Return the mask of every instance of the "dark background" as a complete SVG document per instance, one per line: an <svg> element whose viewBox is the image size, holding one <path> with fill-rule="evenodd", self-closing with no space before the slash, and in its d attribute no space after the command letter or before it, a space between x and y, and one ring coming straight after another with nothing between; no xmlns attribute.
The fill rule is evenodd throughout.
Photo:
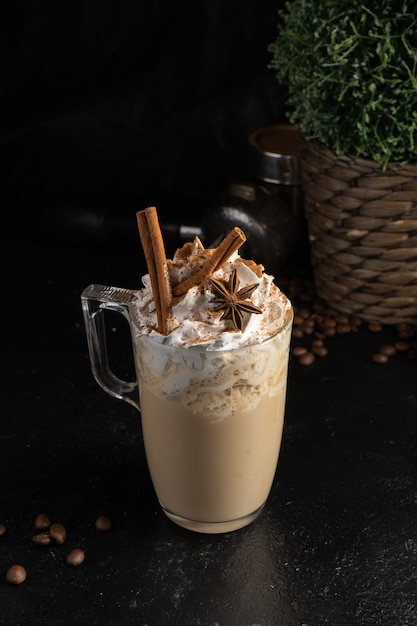
<svg viewBox="0 0 417 626"><path fill-rule="evenodd" d="M283 107L284 89L277 84L273 70L269 69L270 55L267 47L274 39L281 0L236 1L210 0L171 2L167 0L56 3L39 0L31 2L3 2L0 11L0 40L2 59L1 99L3 104L1 144L3 156L2 198L8 213L25 213L29 232L58 212L62 206L105 206L115 213L130 212L147 204L156 204L163 215L187 216L194 221L230 179L244 172L248 136L255 128L284 121ZM25 225L19 220L17 226L20 231ZM47 217L43 216L44 206L48 206Z"/></svg>
<svg viewBox="0 0 417 626"><path fill-rule="evenodd" d="M329 355L307 368L290 358L286 422L277 474L267 506L259 520L239 532L216 536L192 534L170 523L161 511L148 476L138 415L133 408L106 395L94 381L90 368L80 302L81 290L92 282L136 288L145 269L136 227L116 248L94 236L103 229L99 211L123 218L152 203L166 220L197 222L229 180L244 173L248 134L257 127L284 121L284 92L268 68L268 45L274 38L280 2L243 0L74 2L8 1L0 3L1 196L0 257L2 298L0 333L0 522L8 528L0 540L0 626L128 626L417 626L417 452L417 360L396 355L383 367L372 362L371 355L383 345L397 340L393 327L373 334L363 325L359 332L329 340ZM32 543L34 517L43 511L68 528L68 542L42 550ZM8 586L4 574L13 563L22 563L29 573L24 585ZM74 546L86 549L86 561L78 568L67 568L64 555ZM100 512L112 517L112 532L97 534L93 523ZM112 328L115 343L127 341L122 317ZM128 367L120 355L121 372Z"/></svg>

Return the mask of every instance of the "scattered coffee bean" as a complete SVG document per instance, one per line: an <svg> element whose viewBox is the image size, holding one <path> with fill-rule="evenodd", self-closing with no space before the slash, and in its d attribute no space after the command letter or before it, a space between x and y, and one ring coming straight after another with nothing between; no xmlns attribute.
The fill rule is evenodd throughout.
<svg viewBox="0 0 417 626"><path fill-rule="evenodd" d="M7 570L6 575L6 580L11 584L15 585L19 585L25 581L27 576L27 572L23 566L17 564L12 566Z"/></svg>
<svg viewBox="0 0 417 626"><path fill-rule="evenodd" d="M382 331L382 324L378 322L372 322L368 323L368 329L372 332L378 332Z"/></svg>
<svg viewBox="0 0 417 626"><path fill-rule="evenodd" d="M33 536L32 540L34 544L41 545L48 545L52 542L51 536L49 532L42 532Z"/></svg>
<svg viewBox="0 0 417 626"><path fill-rule="evenodd" d="M312 340L311 345L315 347L319 346L323 346L324 345L323 338L320 338L316 337L316 338Z"/></svg>
<svg viewBox="0 0 417 626"><path fill-rule="evenodd" d="M404 352L410 349L410 344L406 342L402 341L397 341L394 345L394 346L398 352Z"/></svg>
<svg viewBox="0 0 417 626"><path fill-rule="evenodd" d="M349 325L350 323L349 317L347 315L341 314L336 314L335 319L337 324L344 325Z"/></svg>
<svg viewBox="0 0 417 626"><path fill-rule="evenodd" d="M37 515L34 524L36 530L45 530L49 528L51 524L51 521L48 515L44 513Z"/></svg>
<svg viewBox="0 0 417 626"><path fill-rule="evenodd" d="M75 567L80 565L84 562L85 558L85 552L78 548L76 548L71 550L68 554L66 558L66 561L67 565Z"/></svg>
<svg viewBox="0 0 417 626"><path fill-rule="evenodd" d="M5 534L7 529L5 525L4 524L0 524L0 536L1 536Z"/></svg>
<svg viewBox="0 0 417 626"><path fill-rule="evenodd" d="M303 324L301 328L302 328L303 333L306 335L312 335L314 331L314 327L309 324Z"/></svg>
<svg viewBox="0 0 417 626"><path fill-rule="evenodd" d="M294 318L292 335L296 343L292 348L291 354L303 365L311 365L314 361L314 357L325 357L328 353L328 345L324 346L323 341L332 338L336 335L346 335L350 333L357 333L361 326L365 325L370 332L376 333L383 331L383 323L378 321L366 321L354 314L340 312L327 305L315 292L314 283L310 277L296 277L282 283L286 286L284 290L290 298L294 305ZM376 363L386 363L388 359L401 351L407 359L417 358L417 341L411 339L417 336L417 324L401 323L395 327L397 334L397 341L381 346L371 358ZM297 342L303 344L298 347ZM315 342L321 340L321 344ZM409 344L407 340L411 340Z"/></svg>
<svg viewBox="0 0 417 626"><path fill-rule="evenodd" d="M334 336L336 333L336 327L332 326L327 326L326 328L325 326L324 332L325 336L329 338Z"/></svg>
<svg viewBox="0 0 417 626"><path fill-rule="evenodd" d="M351 330L350 324L346 323L347 324L337 324L336 329L337 334L341 335L342 334L348 334L352 331Z"/></svg>
<svg viewBox="0 0 417 626"><path fill-rule="evenodd" d="M335 319L330 317L326 317L323 321L322 326L323 324L324 329L329 328L335 328L337 324L336 320Z"/></svg>
<svg viewBox="0 0 417 626"><path fill-rule="evenodd" d="M415 336L416 332L417 332L415 327L409 324L402 323L397 326L397 330L399 338L404 339L409 339Z"/></svg>
<svg viewBox="0 0 417 626"><path fill-rule="evenodd" d="M298 360L301 365L306 366L310 365L314 362L315 358L314 354L309 351L307 351L301 355Z"/></svg>
<svg viewBox="0 0 417 626"><path fill-rule="evenodd" d="M379 350L380 353L389 357L395 355L397 352L397 350L394 345L387 344L380 347Z"/></svg>
<svg viewBox="0 0 417 626"><path fill-rule="evenodd" d="M306 353L308 349L303 346L295 346L292 351L292 354L296 357L298 357Z"/></svg>
<svg viewBox="0 0 417 626"><path fill-rule="evenodd" d="M326 347L323 345L313 345L311 349L314 355L318 356L322 358L328 355L328 351Z"/></svg>
<svg viewBox="0 0 417 626"><path fill-rule="evenodd" d="M67 537L66 529L65 528L62 524L58 524L54 523L55 524L52 524L49 530L51 538L58 544L63 544L65 541Z"/></svg>
<svg viewBox="0 0 417 626"><path fill-rule="evenodd" d="M374 353L372 356L372 361L377 364L384 364L388 362L388 356L379 352L378 353Z"/></svg>
<svg viewBox="0 0 417 626"><path fill-rule="evenodd" d="M407 351L406 355L408 359L415 359L417 356L417 348L411 348L411 349Z"/></svg>
<svg viewBox="0 0 417 626"><path fill-rule="evenodd" d="M111 521L109 517L104 515L100 515L96 520L95 525L96 529L99 531L105 532L111 529Z"/></svg>

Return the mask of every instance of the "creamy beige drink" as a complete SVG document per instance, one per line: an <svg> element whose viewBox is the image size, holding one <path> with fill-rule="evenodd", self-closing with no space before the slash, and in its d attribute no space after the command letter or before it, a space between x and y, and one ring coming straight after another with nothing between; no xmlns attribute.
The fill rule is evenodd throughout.
<svg viewBox="0 0 417 626"><path fill-rule="evenodd" d="M198 237L177 250L172 260L167 260L154 207L138 213L138 225L149 272L142 279L143 287L138 291L92 284L82 294L83 306L93 374L105 391L130 403L140 410L145 450L151 477L159 501L166 515L179 525L199 532L216 533L239 529L255 519L266 502L276 471L283 426L289 349L293 312L291 304L262 266L241 257L238 251L246 236L236 227L215 249L205 249ZM105 335L104 311L119 311L129 320L136 368L137 380L131 383L118 379L111 370L107 358ZM133 398L139 387L139 402Z"/></svg>
<svg viewBox="0 0 417 626"><path fill-rule="evenodd" d="M292 309L288 300L259 265L244 260L236 252L204 282L193 286L173 304L166 336L155 332L155 314L149 277L143 277L144 288L138 295L134 342L140 391L143 436L150 473L160 503L167 515L182 526L203 532L220 532L236 529L247 524L259 514L268 496L276 470L283 428ZM193 275L211 253L197 239L178 250L168 267L171 284L175 285ZM241 318L233 321L226 300L231 293L242 302Z"/></svg>
<svg viewBox="0 0 417 626"><path fill-rule="evenodd" d="M139 343L138 359L141 376L140 391L143 435L148 463L153 483L160 502L167 515L182 526L203 532L220 532L236 529L247 524L259 514L268 496L277 466L284 416L289 338L291 327L291 316L279 334L263 343L231 350L211 352L202 347L195 349L194 365L199 367L194 375L192 361L183 355L183 349L151 344L148 338ZM185 386L180 390L181 380Z"/></svg>

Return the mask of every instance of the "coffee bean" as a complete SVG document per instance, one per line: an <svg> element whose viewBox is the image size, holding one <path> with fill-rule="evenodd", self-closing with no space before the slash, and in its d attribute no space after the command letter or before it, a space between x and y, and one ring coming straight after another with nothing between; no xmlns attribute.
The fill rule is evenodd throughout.
<svg viewBox="0 0 417 626"><path fill-rule="evenodd" d="M111 521L109 517L104 515L100 515L96 520L95 525L96 529L100 531L105 532L111 529Z"/></svg>
<svg viewBox="0 0 417 626"><path fill-rule="evenodd" d="M294 341L303 340L310 343L310 349L303 346L292 349L292 354L304 365L311 365L314 361L314 357L323 357L328 355L327 346L312 343L318 339L323 341L332 338L336 335L343 335L357 332L362 325L366 324L368 330L375 333L383 331L383 324L379 321L365 321L355 314L350 314L339 311L327 305L315 292L314 284L310 278L297 277L287 282L287 292L294 304L294 314L293 335ZM406 342L417 336L417 324L401 323L396 326L397 334L397 340L392 346L387 344L381 347L371 358L375 363L386 363L389 358L399 352L403 352L406 358L417 358L417 341ZM308 341L311 335L311 342Z"/></svg>
<svg viewBox="0 0 417 626"><path fill-rule="evenodd" d="M328 351L326 347L323 345L313 345L311 349L314 355L321 357L324 357L328 355Z"/></svg>
<svg viewBox="0 0 417 626"><path fill-rule="evenodd" d="M303 329L302 331L301 327L295 327L294 329L293 327L292 335L296 338L301 338L304 336Z"/></svg>
<svg viewBox="0 0 417 626"><path fill-rule="evenodd" d="M37 515L34 524L36 530L45 530L49 528L51 524L51 521L48 515L44 513Z"/></svg>
<svg viewBox="0 0 417 626"><path fill-rule="evenodd" d="M372 322L368 323L368 329L372 332L378 332L382 331L382 324L378 322Z"/></svg>
<svg viewBox="0 0 417 626"><path fill-rule="evenodd" d="M337 314L335 317L337 324L344 325L349 325L350 322L349 317L343 314Z"/></svg>
<svg viewBox="0 0 417 626"><path fill-rule="evenodd" d="M27 576L27 572L23 566L16 564L8 569L6 573L6 580L11 584L15 585L19 585L25 581Z"/></svg>
<svg viewBox="0 0 417 626"><path fill-rule="evenodd" d="M298 360L301 365L306 366L310 365L314 362L315 358L314 354L311 352L307 351L301 355Z"/></svg>
<svg viewBox="0 0 417 626"><path fill-rule="evenodd" d="M394 345L397 351L404 352L410 349L410 344L406 342L401 341L397 341Z"/></svg>
<svg viewBox="0 0 417 626"><path fill-rule="evenodd" d="M303 317L299 315L295 315L293 321L293 325L295 326L299 326L303 324L304 320L304 318Z"/></svg>
<svg viewBox="0 0 417 626"><path fill-rule="evenodd" d="M394 345L387 344L380 347L379 350L380 353L385 355L389 357L395 355L397 352L397 350Z"/></svg>
<svg viewBox="0 0 417 626"><path fill-rule="evenodd" d="M54 541L58 544L62 544L65 542L67 535L65 527L61 524L59 524L53 523L49 529L50 535Z"/></svg>
<svg viewBox="0 0 417 626"><path fill-rule="evenodd" d="M49 545L51 542L51 536L49 532L43 532L37 534L33 536L32 540L34 544L41 545Z"/></svg>
<svg viewBox="0 0 417 626"><path fill-rule="evenodd" d="M351 328L350 324L346 323L347 324L342 324L338 323L336 327L336 330L337 334L348 334L351 332Z"/></svg>
<svg viewBox="0 0 417 626"><path fill-rule="evenodd" d="M322 316L315 316L311 318L314 322L314 328L315 334L322 331L323 327L323 319L320 317Z"/></svg>
<svg viewBox="0 0 417 626"><path fill-rule="evenodd" d="M7 529L5 525L4 524L0 524L0 536L1 536L5 534Z"/></svg>
<svg viewBox="0 0 417 626"><path fill-rule="evenodd" d="M66 561L67 565L75 567L80 565L84 562L85 558L85 553L82 549L76 548L71 550L68 554L66 558Z"/></svg>
<svg viewBox="0 0 417 626"><path fill-rule="evenodd" d="M310 335L313 333L314 329L314 322L310 322L309 320L307 321L305 321L301 326L303 333Z"/></svg>
<svg viewBox="0 0 417 626"><path fill-rule="evenodd" d="M401 323L403 324L398 325L397 330L399 338L404 339L409 339L415 336L416 332L416 328L409 324Z"/></svg>
<svg viewBox="0 0 417 626"><path fill-rule="evenodd" d="M311 345L314 346L322 346L323 344L323 338L317 338L316 336L316 338L312 340Z"/></svg>
<svg viewBox="0 0 417 626"><path fill-rule="evenodd" d="M306 353L308 349L303 346L297 346L292 349L292 354L296 357L298 357Z"/></svg>
<svg viewBox="0 0 417 626"><path fill-rule="evenodd" d="M380 364L384 364L388 362L388 356L379 352L372 355L372 361L375 363Z"/></svg>

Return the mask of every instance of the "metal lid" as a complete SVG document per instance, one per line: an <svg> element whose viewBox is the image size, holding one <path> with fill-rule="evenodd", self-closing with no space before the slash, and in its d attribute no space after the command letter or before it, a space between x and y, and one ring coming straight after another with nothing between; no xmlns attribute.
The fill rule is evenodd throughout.
<svg viewBox="0 0 417 626"><path fill-rule="evenodd" d="M276 183L287 185L301 185L301 179L300 165L298 155L297 127L289 124L281 124L273 126L260 128L251 133L249 137L250 152L249 159L249 167L252 174L257 177L267 182Z"/></svg>

